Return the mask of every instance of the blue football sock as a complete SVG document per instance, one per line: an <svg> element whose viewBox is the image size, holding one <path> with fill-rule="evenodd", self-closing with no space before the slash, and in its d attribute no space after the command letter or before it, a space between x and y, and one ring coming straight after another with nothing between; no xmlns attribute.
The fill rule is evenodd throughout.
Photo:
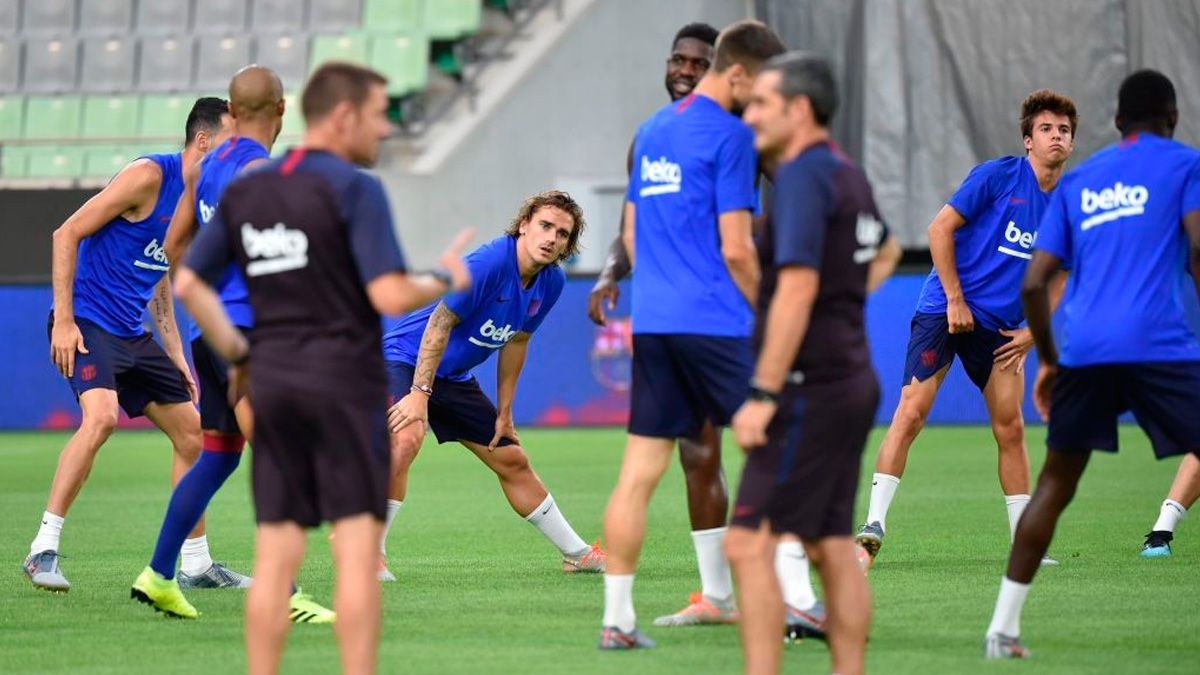
<svg viewBox="0 0 1200 675"><path fill-rule="evenodd" d="M205 449L199 458L178 483L172 494L150 564L153 570L169 580L175 576L175 564L181 548L187 536L201 518L211 499L237 467L241 457L241 452L213 451Z"/></svg>

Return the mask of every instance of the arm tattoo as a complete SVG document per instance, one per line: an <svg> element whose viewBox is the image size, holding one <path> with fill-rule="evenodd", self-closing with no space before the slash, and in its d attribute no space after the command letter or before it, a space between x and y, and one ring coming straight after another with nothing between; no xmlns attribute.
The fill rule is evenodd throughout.
<svg viewBox="0 0 1200 675"><path fill-rule="evenodd" d="M414 384L432 386L435 375L448 342L451 330L460 322L460 318L443 303L439 303L429 318L421 342L414 377Z"/></svg>

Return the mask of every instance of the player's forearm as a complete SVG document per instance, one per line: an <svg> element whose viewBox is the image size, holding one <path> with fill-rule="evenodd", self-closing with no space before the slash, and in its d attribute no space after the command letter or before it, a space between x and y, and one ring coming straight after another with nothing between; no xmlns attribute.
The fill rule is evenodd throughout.
<svg viewBox="0 0 1200 675"><path fill-rule="evenodd" d="M954 247L953 231L941 226L937 221L929 227L929 247L935 270L943 288L947 300L951 301L963 299L963 293L959 276L957 272L957 265Z"/></svg>
<svg viewBox="0 0 1200 675"><path fill-rule="evenodd" d="M217 293L190 269L183 267L178 273L175 288L175 293L201 330L206 341L221 357L232 363L242 360L248 349L248 344L244 336L231 322Z"/></svg>
<svg viewBox="0 0 1200 675"><path fill-rule="evenodd" d="M1065 293L1065 287L1068 280L1068 274L1065 270L1061 270L1050 280L1048 289L1049 297L1049 308L1051 316L1057 310Z"/></svg>
<svg viewBox="0 0 1200 675"><path fill-rule="evenodd" d="M892 275L902 255L902 251L894 236L889 236L874 259L869 263L867 279L867 292L872 293Z"/></svg>
<svg viewBox="0 0 1200 675"><path fill-rule="evenodd" d="M1045 364L1057 364L1058 356L1052 335L1050 321L1051 315L1049 285L1052 277L1058 270L1058 260L1042 251L1036 251L1027 269L1022 285L1021 292L1023 310L1041 362Z"/></svg>
<svg viewBox="0 0 1200 675"><path fill-rule="evenodd" d="M497 405L498 413L502 416L511 416L519 376L525 362L527 353L527 341L522 340L518 342L514 340L501 349L497 369Z"/></svg>
<svg viewBox="0 0 1200 675"><path fill-rule="evenodd" d="M176 320L169 276L164 274L155 288L150 301L149 310L162 343L165 352L173 358L179 358L183 356L183 347Z"/></svg>
<svg viewBox="0 0 1200 675"><path fill-rule="evenodd" d="M728 247L723 247L723 253L726 265L731 277L738 289L752 308L756 305L758 288L760 279L760 270L753 246L740 246L732 250Z"/></svg>
<svg viewBox="0 0 1200 675"><path fill-rule="evenodd" d="M439 366L449 340L450 333L459 320L457 316L443 304L439 304L429 318L422 338L414 371L413 385L431 388Z"/></svg>
<svg viewBox="0 0 1200 675"><path fill-rule="evenodd" d="M787 271L792 275L781 275L779 284L769 306L766 329L754 376L755 384L767 390L776 392L782 389L809 326L812 308L816 295L817 274L815 270L804 268Z"/></svg>
<svg viewBox="0 0 1200 675"><path fill-rule="evenodd" d="M626 202L624 208L623 216L621 226L620 238L629 267L631 271L636 263L635 235L636 227L636 206L631 202Z"/></svg>
<svg viewBox="0 0 1200 675"><path fill-rule="evenodd" d="M625 278L630 272L632 268L623 238L621 235L615 237L610 246L609 251L599 277L615 283Z"/></svg>
<svg viewBox="0 0 1200 675"><path fill-rule="evenodd" d="M64 226L56 230L52 236L52 287L55 321L69 321L74 319L73 308L73 283L75 276L79 240Z"/></svg>

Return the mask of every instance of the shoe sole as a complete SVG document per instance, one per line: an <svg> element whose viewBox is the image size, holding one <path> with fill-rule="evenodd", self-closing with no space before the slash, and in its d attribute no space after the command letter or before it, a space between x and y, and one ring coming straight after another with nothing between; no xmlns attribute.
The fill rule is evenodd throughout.
<svg viewBox="0 0 1200 675"><path fill-rule="evenodd" d="M735 615L734 617L725 617L718 619L709 619L696 621L686 620L686 622L675 622L669 617L660 617L654 620L653 625L657 627L686 627L716 625L733 625L738 623L738 619Z"/></svg>
<svg viewBox="0 0 1200 675"><path fill-rule="evenodd" d="M33 580L31 576L25 574L26 578L30 581L31 585L36 589L51 593L66 594L70 589L70 585L62 586L55 586L40 584Z"/></svg>
<svg viewBox="0 0 1200 675"><path fill-rule="evenodd" d="M148 605L157 612L162 614L167 617L178 619L193 619L197 617L186 616L163 608L159 606L144 592L136 588L131 588L130 595L131 599L137 600L139 602Z"/></svg>
<svg viewBox="0 0 1200 675"><path fill-rule="evenodd" d="M600 574L604 572L603 568L596 569L580 567L570 563L564 562L562 566L562 570L564 574Z"/></svg>
<svg viewBox="0 0 1200 675"><path fill-rule="evenodd" d="M860 534L855 538L855 542L865 550L866 550L870 557L873 563L882 545L882 539L872 535Z"/></svg>
<svg viewBox="0 0 1200 675"><path fill-rule="evenodd" d="M806 638L810 638L822 641L827 641L826 633L801 624L789 624L785 626L785 641L798 641Z"/></svg>
<svg viewBox="0 0 1200 675"><path fill-rule="evenodd" d="M1140 553L1140 557L1148 559L1171 557L1171 552L1168 550L1164 552L1159 552L1153 549L1148 551L1145 550Z"/></svg>

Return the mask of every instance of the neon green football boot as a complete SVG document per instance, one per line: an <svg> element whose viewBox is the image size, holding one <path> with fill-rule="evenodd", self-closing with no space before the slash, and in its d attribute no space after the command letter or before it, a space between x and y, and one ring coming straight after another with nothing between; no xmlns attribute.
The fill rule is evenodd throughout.
<svg viewBox="0 0 1200 675"><path fill-rule="evenodd" d="M147 566L135 581L131 589L130 598L151 606L154 610L171 617L193 619L197 618L200 614L196 609L183 595L175 579L168 580Z"/></svg>

